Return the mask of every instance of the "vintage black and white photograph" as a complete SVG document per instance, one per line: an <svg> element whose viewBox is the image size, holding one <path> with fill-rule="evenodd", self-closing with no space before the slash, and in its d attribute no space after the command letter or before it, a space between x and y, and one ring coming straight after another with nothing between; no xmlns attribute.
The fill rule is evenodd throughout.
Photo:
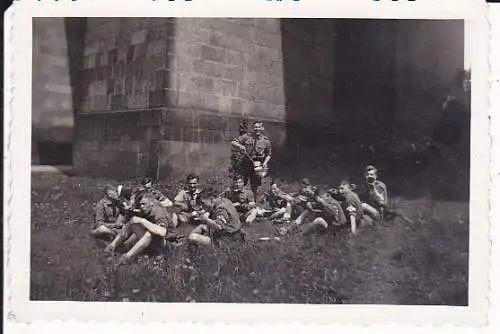
<svg viewBox="0 0 500 334"><path fill-rule="evenodd" d="M392 19L68 17L34 17L33 22L32 72L30 301L187 302L428 305L468 306L469 276L469 177L470 167L471 73L465 20Z"/></svg>

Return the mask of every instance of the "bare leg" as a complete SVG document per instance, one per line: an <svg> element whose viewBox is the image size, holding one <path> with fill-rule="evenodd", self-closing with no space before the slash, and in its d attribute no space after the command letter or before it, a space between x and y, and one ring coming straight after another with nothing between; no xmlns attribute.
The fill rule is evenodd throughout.
<svg viewBox="0 0 500 334"><path fill-rule="evenodd" d="M327 228L328 230L328 225L326 221L321 217L318 217L304 227L303 234L307 234L314 230L317 226L320 226L326 230Z"/></svg>
<svg viewBox="0 0 500 334"><path fill-rule="evenodd" d="M350 215L351 232L353 234L357 234L356 221L356 217L354 215Z"/></svg>
<svg viewBox="0 0 500 334"><path fill-rule="evenodd" d="M130 228L130 224L126 224L123 228L116 236L114 240L105 248L105 252L109 252L110 253L114 252L116 248L122 244L123 242L129 238L132 232Z"/></svg>
<svg viewBox="0 0 500 334"><path fill-rule="evenodd" d="M119 264L128 263L130 260L141 252L151 243L152 237L151 233L148 232L145 227L138 223L130 224L130 228L133 234L137 237L138 241L134 245L127 253L121 256L119 260Z"/></svg>
<svg viewBox="0 0 500 334"><path fill-rule="evenodd" d="M138 238L137 237L135 234L132 234L124 243L123 241L123 246L126 248L130 248L132 245L136 243Z"/></svg>
<svg viewBox="0 0 500 334"><path fill-rule="evenodd" d="M284 219L288 221L291 219L292 210L292 206L291 203L287 202L285 209L285 214L284 212L283 219Z"/></svg>
<svg viewBox="0 0 500 334"><path fill-rule="evenodd" d="M155 235L163 237L166 235L167 229L164 227L155 224L150 222L146 219L138 217L133 217L131 220L131 224L136 225L142 225L146 230Z"/></svg>
<svg viewBox="0 0 500 334"><path fill-rule="evenodd" d="M205 225L199 225L190 232L188 236L188 241L194 244L205 246L209 246L213 243L210 237L206 235L204 235L208 230L207 226Z"/></svg>
<svg viewBox="0 0 500 334"><path fill-rule="evenodd" d="M116 235L116 231L113 230L103 225L100 225L91 231L91 235L96 238L112 238Z"/></svg>
<svg viewBox="0 0 500 334"><path fill-rule="evenodd" d="M253 222L256 218L257 217L258 209L254 208L255 209L250 209L246 217L245 222L249 224Z"/></svg>
<svg viewBox="0 0 500 334"><path fill-rule="evenodd" d="M255 200L257 201L258 195L258 186L252 185L251 184L251 189Z"/></svg>
<svg viewBox="0 0 500 334"><path fill-rule="evenodd" d="M294 220L294 224L299 225L301 225L306 216L309 214L309 210L305 209L306 210L302 211L300 215Z"/></svg>
<svg viewBox="0 0 500 334"><path fill-rule="evenodd" d="M281 208L279 209L270 216L269 219L273 220L274 219L278 219L282 217L286 212L286 208Z"/></svg>
<svg viewBox="0 0 500 334"><path fill-rule="evenodd" d="M362 208L364 213L366 214L371 218L378 222L379 221L380 221L381 216L379 212L373 207L370 205L366 203L362 203Z"/></svg>
<svg viewBox="0 0 500 334"><path fill-rule="evenodd" d="M174 227L178 227L178 226L180 223L180 221L177 214L176 213L172 213L172 222Z"/></svg>
<svg viewBox="0 0 500 334"><path fill-rule="evenodd" d="M135 257L143 252L151 243L153 237L151 233L147 231L143 234L143 235L131 249L123 256L123 260L128 261L129 261Z"/></svg>

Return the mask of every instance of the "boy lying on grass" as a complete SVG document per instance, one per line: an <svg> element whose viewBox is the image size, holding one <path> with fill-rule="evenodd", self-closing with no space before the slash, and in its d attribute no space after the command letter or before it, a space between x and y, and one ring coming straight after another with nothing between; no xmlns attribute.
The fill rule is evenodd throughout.
<svg viewBox="0 0 500 334"><path fill-rule="evenodd" d="M238 212L232 202L228 199L217 196L215 192L206 189L202 195L202 199L201 200L203 207L207 214L201 214L198 216L201 224L192 230L188 236L188 241L194 244L205 246L210 246L214 244L214 242L219 242L223 239L236 239L236 237L241 237L241 223Z"/></svg>
<svg viewBox="0 0 500 334"><path fill-rule="evenodd" d="M262 201L263 207L258 209L258 216L262 216L267 217L272 220L276 222L282 222L286 223L290 222L292 211L292 203L294 198L280 189L274 181L271 185L270 190L264 194Z"/></svg>
<svg viewBox="0 0 500 334"><path fill-rule="evenodd" d="M232 187L228 187L222 194L222 198L223 197L231 201L235 207L240 216L240 220L241 220L248 224L252 223L256 219L258 212L255 201L254 196L252 192L244 188L244 181L243 176L236 174L233 178L233 183Z"/></svg>
<svg viewBox="0 0 500 334"><path fill-rule="evenodd" d="M165 247L167 239L174 239L178 236L173 232L174 227L170 216L165 208L157 204L154 197L150 194L144 194L139 201L139 206L140 212L133 215L129 220L122 230L110 244L106 247L105 252L114 253L116 249L124 243L129 245L133 244L126 254L122 255L119 260L119 264L123 264L127 263L150 247L157 248Z"/></svg>

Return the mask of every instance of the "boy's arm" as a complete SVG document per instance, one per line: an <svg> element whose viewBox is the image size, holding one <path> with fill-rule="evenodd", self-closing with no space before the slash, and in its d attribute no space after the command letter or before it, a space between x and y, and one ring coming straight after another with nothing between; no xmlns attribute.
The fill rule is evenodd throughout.
<svg viewBox="0 0 500 334"><path fill-rule="evenodd" d="M181 191L175 196L174 201L174 206L178 207L183 211L189 210L188 209L188 207L184 200L184 193L185 192Z"/></svg>
<svg viewBox="0 0 500 334"><path fill-rule="evenodd" d="M241 150L245 151L246 149L246 147L242 144L244 141L244 135L242 135L235 138L235 139L231 141L231 145L234 147L239 148Z"/></svg>
<svg viewBox="0 0 500 334"><path fill-rule="evenodd" d="M264 160L263 165L266 167L271 159L272 154L272 150L271 143L272 142L268 141L266 149L266 156Z"/></svg>

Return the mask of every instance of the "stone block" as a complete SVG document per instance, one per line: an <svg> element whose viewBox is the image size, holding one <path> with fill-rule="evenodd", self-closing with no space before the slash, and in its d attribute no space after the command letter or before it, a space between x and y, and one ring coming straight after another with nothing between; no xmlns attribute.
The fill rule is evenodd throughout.
<svg viewBox="0 0 500 334"><path fill-rule="evenodd" d="M131 45L137 45L135 44L145 43L148 31L144 29L135 32L131 34L130 38L131 40Z"/></svg>
<svg viewBox="0 0 500 334"><path fill-rule="evenodd" d="M278 31L278 33L269 33L265 31L258 29L256 29L254 33L254 37L253 42L256 44L265 46L276 49L280 49L281 47L281 36Z"/></svg>
<svg viewBox="0 0 500 334"><path fill-rule="evenodd" d="M207 94L203 96L204 100L204 108L208 110L217 111L219 110L220 105L220 101L221 97Z"/></svg>
<svg viewBox="0 0 500 334"><path fill-rule="evenodd" d="M238 82L236 81L224 79L213 79L214 85L212 85L212 91L214 94L226 96L235 97L237 96L238 84Z"/></svg>
<svg viewBox="0 0 500 334"><path fill-rule="evenodd" d="M111 98L111 110L122 110L126 108L125 101L125 96L120 94L113 94Z"/></svg>
<svg viewBox="0 0 500 334"><path fill-rule="evenodd" d="M223 66L222 69L222 76L223 78L235 81L239 81L239 82L243 81L244 77L244 71L242 68L231 66Z"/></svg>
<svg viewBox="0 0 500 334"><path fill-rule="evenodd" d="M207 45L201 45L201 56L204 60L205 59L220 63L225 63L226 57L226 53L225 49L217 47L215 47Z"/></svg>
<svg viewBox="0 0 500 334"><path fill-rule="evenodd" d="M239 67L244 68L246 64L246 62L245 53L241 51L234 51L228 50L226 53L226 63L227 65Z"/></svg>
<svg viewBox="0 0 500 334"><path fill-rule="evenodd" d="M190 88L195 92L212 93L217 93L217 89L215 85L214 84L215 79L210 77L199 75L193 75L191 78L191 84Z"/></svg>
<svg viewBox="0 0 500 334"><path fill-rule="evenodd" d="M223 65L213 62L201 59L194 59L193 62L194 67L194 71L201 74L205 74L206 76L215 77L222 77L223 75Z"/></svg>

